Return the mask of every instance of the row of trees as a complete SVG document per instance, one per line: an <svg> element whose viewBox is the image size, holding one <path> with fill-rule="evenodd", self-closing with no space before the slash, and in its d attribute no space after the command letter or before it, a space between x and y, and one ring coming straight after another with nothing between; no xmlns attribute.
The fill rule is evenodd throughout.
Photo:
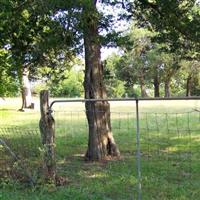
<svg viewBox="0 0 200 200"><path fill-rule="evenodd" d="M123 54L121 55L114 54L105 61L105 76L107 84L107 88L109 95L114 96L135 96L140 96L144 97L149 96L159 97L161 96L170 97L171 95L176 96L183 96L200 95L200 64L197 58L187 59L183 56L180 55L175 52L170 52L163 49L168 47L166 43L162 43L152 42L153 37L155 37L156 33L144 28L137 28L134 24L128 34L129 39L129 44L125 46L122 46Z"/></svg>
<svg viewBox="0 0 200 200"><path fill-rule="evenodd" d="M163 96L167 97L172 96L198 96L200 93L200 74L199 63L196 59L191 61L185 60L181 60L177 68L173 69L173 55L161 52L157 49L152 49L146 52L145 58L146 66L140 56L136 56L131 52L122 55L113 54L104 61L104 80L108 97L118 97L153 96L158 97ZM50 67L44 67L37 72L37 77L32 80L32 85L31 90L34 95L38 95L42 89L49 89L51 96L60 97L83 97L84 92L83 85L84 74L82 66L77 68L73 66L61 72L52 72ZM18 96L20 93L20 86L19 81L16 81L16 74L11 71L6 71L10 68L7 66L4 68L2 64L1 73L1 84L0 93L2 97L9 96ZM5 60L5 51L1 58Z"/></svg>
<svg viewBox="0 0 200 200"><path fill-rule="evenodd" d="M164 44L159 44L151 41L155 34L144 28L138 28L134 24L126 35L129 40L128 46L121 46L122 55L113 54L104 61L104 80L107 92L109 97L144 96L153 96L157 97L162 96L168 97L171 96L184 96L198 95L200 92L200 64L196 58L192 59L185 59L176 54L163 51ZM58 66L54 69L49 66L40 67L35 74L36 78L32 78L33 83L35 83L32 89L33 93L38 94L41 89L49 89L52 96L73 97L78 97L83 96L83 93L84 65L81 59L74 59L68 63L60 62L55 58L55 65ZM6 96L15 96L19 94L19 82L13 81L16 74L12 72L11 65L11 56L7 54L9 53L8 50L2 49L0 53L2 66L1 71L1 75L2 86L0 92L1 95Z"/></svg>
<svg viewBox="0 0 200 200"><path fill-rule="evenodd" d="M22 92L23 102L22 108L30 106L26 99L30 93L29 77L34 79L40 69L44 72L44 67L50 69L43 77L51 78L56 74L52 81L58 88L58 84L62 84L63 74L66 78L66 70L77 55L84 53L85 64L83 85L84 87L84 97L87 99L103 99L107 97L106 88L103 79L103 75L107 76L108 85L110 79L109 74L113 73L117 78L113 79L112 90L117 86L121 96L124 83L127 90L137 83L141 86L141 95L145 97L146 93L145 87L153 82L155 90L155 96L159 96L159 85L163 82L165 85L166 96L170 95L169 87L170 83L179 69L183 68L181 62L189 63L189 67L193 68L191 64L198 62L200 49L199 34L200 17L198 0L182 0L178 1L164 0L137 0L133 1L125 0L113 0L107 1L103 0L99 1L95 0L75 0L71 1L55 0L40 1L18 0L0 0L0 27L1 35L0 39L1 57L2 74L6 73L6 78L1 79L5 82L8 76L12 79L6 81L11 82L17 79ZM101 101L99 102L86 102L87 118L89 126L89 135L88 146L86 157L89 160L101 160L107 157L121 156L113 138L110 120L110 107L108 101ZM101 63L101 46L116 46L118 45L124 53L118 60L105 63ZM136 23L132 31L128 34L117 32L113 28L117 20L129 20L133 19ZM109 12L105 13L106 7L113 7L120 10L117 16ZM196 74L187 77L189 85ZM189 69L186 64L184 64L188 71ZM143 29L135 29L135 26ZM99 6L104 9L98 9ZM111 67L106 68L106 65Z"/></svg>

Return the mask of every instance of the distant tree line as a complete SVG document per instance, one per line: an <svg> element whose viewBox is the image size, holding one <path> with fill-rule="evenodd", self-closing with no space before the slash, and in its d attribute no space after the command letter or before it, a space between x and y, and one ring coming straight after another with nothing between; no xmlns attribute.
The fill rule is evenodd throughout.
<svg viewBox="0 0 200 200"><path fill-rule="evenodd" d="M128 45L124 45L121 47L122 55L112 54L105 62L105 78L108 94L112 97L118 96L123 97L127 96L131 97L138 96L146 97L147 96L158 97L162 96L166 97L175 96L196 96L200 95L200 63L197 57L188 59L176 52L165 51L168 47L166 43L162 43L152 42L153 37L158 33L156 33L144 28L138 28L134 26L128 31L129 41Z"/></svg>

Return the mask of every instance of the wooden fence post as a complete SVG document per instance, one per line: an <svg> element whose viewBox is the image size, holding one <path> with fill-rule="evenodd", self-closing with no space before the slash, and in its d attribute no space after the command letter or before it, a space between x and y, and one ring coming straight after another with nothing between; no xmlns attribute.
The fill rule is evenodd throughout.
<svg viewBox="0 0 200 200"><path fill-rule="evenodd" d="M49 110L49 92L46 90L42 90L40 93L40 102L41 118L39 124L40 131L41 135L42 142L44 150L44 171L45 179L50 182L52 183L56 183L56 170L55 151L55 122Z"/></svg>

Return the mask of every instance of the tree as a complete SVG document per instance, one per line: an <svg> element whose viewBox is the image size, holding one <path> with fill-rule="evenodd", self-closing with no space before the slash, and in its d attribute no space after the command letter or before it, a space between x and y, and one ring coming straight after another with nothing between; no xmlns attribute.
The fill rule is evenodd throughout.
<svg viewBox="0 0 200 200"><path fill-rule="evenodd" d="M178 61L176 57L169 54L164 54L163 59L164 81L164 85L165 97L169 97L171 96L170 87L171 82L172 78L178 70L179 70L180 66L178 63Z"/></svg>
<svg viewBox="0 0 200 200"><path fill-rule="evenodd" d="M18 90L19 84L16 80L17 77L15 72L12 66L13 61L9 50L6 50L5 48L1 48L3 49L0 49L0 95L1 97L14 96L18 94Z"/></svg>
<svg viewBox="0 0 200 200"><path fill-rule="evenodd" d="M83 5L83 17L84 21L83 32L84 37L85 57L85 77L84 81L85 97L87 99L103 99L107 97L105 87L103 81L103 67L101 61L99 34L98 26L99 24L99 14L96 7L96 0L88 0L86 4ZM118 149L116 145L112 134L110 118L110 104L106 101L99 101L91 102L87 101L85 106L87 112L86 112L89 128L89 134L88 149L85 157L89 160L100 160L104 159L108 156L119 156L120 154Z"/></svg>
<svg viewBox="0 0 200 200"><path fill-rule="evenodd" d="M141 96L143 97L147 96L146 87L148 87L148 89L152 89L152 84L154 89L154 96L159 98L160 94L160 84L164 85L164 93L165 97L171 97L171 83L174 77L180 68L180 56L175 53L167 52L163 50L168 48L168 43L164 43L160 44L152 40L158 33L150 31L146 28L138 28L134 23L133 25L127 34L129 41L128 43L122 46L124 51L124 53L118 61L118 62L112 64L116 67L112 67L118 72L118 78L126 82L127 87L131 88L135 84L139 84L141 89Z"/></svg>
<svg viewBox="0 0 200 200"><path fill-rule="evenodd" d="M200 40L199 32L200 20L200 16L199 12L200 8L198 0L182 0L178 1L164 0L155 1L145 0L135 0L134 3L134 10L132 10L133 15L138 19L138 24L143 27L147 27L152 30L158 32L158 34L154 39L160 43L168 43L168 47L169 48L165 49L171 52L175 52L180 55L187 57L191 50L194 52L193 57L199 58Z"/></svg>
<svg viewBox="0 0 200 200"><path fill-rule="evenodd" d="M152 47L151 40L150 40L152 33L146 29L138 28L134 25L133 25L127 35L129 39L129 40L128 44L123 45L124 54L121 57L115 67L118 71L118 76L121 80L126 82L126 87L129 88L133 88L134 84L139 84L140 86L140 93L142 97L147 97L148 95L146 91L146 85L149 81L150 76L149 75L149 68L150 64L148 60L148 56L147 56L149 51ZM134 94L128 94L131 96Z"/></svg>
<svg viewBox="0 0 200 200"><path fill-rule="evenodd" d="M14 68L17 73L18 78L21 85L22 97L23 101L22 102L22 108L27 108L31 106L30 93L30 85L28 82L29 67L28 66L28 53L30 46L28 43L31 42L31 38L27 31L27 29L31 27L25 25L28 21L30 16L28 10L21 8L25 6L19 2L9 1L6 2L1 2L1 29L3 30L1 35L1 39L0 43L2 48L5 48L7 45L11 53L12 59L15 61L12 63Z"/></svg>
<svg viewBox="0 0 200 200"><path fill-rule="evenodd" d="M113 36L117 37L110 27L114 22L111 14L106 15L97 11L97 0L81 0L71 1L56 0L26 2L22 3L18 0L10 0L1 4L5 10L3 17L5 23L11 17L13 21L9 25L7 30L6 24L3 25L3 29L6 30L2 40L4 44L10 44L13 56L17 62L16 66L21 66L28 63L31 69L35 69L48 52L54 48L56 55L65 48L70 52L79 53L83 51L84 44L85 62L85 77L84 82L85 98L92 99L99 99L106 98L106 93L103 81L103 67L101 61L100 49L102 44L109 45L113 45ZM90 160L100 160L104 159L108 156L119 156L120 154L112 135L110 117L110 107L109 102L104 101L86 102L87 117L89 126L89 136L88 149L85 157ZM105 5L115 5L124 6L121 1L98 1ZM105 29L108 37L101 34Z"/></svg>
<svg viewBox="0 0 200 200"><path fill-rule="evenodd" d="M107 93L109 97L121 97L126 95L125 92L125 81L119 80L118 71L117 66L121 58L122 57L118 55L113 53L105 60L103 64L104 66L104 80L106 88Z"/></svg>
<svg viewBox="0 0 200 200"><path fill-rule="evenodd" d="M150 68L149 73L150 77L151 77L154 89L154 97L160 97L160 85L162 81L163 73L163 61L161 55L161 51L160 53L159 49L156 44L154 44L154 48L150 49L147 53L147 57L149 68Z"/></svg>
<svg viewBox="0 0 200 200"><path fill-rule="evenodd" d="M83 95L83 79L84 75L82 71L78 71L72 68L73 69L67 70L63 73L63 77L64 76L62 79L52 78L52 80L48 80L47 83L47 85L50 91L51 95L56 97L60 96L65 97L82 97Z"/></svg>
<svg viewBox="0 0 200 200"><path fill-rule="evenodd" d="M178 1L164 0L155 1L145 0L135 0L133 8L132 13L136 19L137 17L138 26L142 27L146 27L150 30L157 32L153 40L160 44L165 42L166 46L162 49L166 52L171 53L178 55L179 59L192 60L199 59L200 45L199 33L200 21L200 6L199 1L195 0L182 0ZM165 96L170 96L169 91L169 83L172 76L176 73L180 66L178 66L177 59L175 59L171 69L168 73L168 75L165 80ZM192 84L189 83L191 82L190 77L188 77L188 86Z"/></svg>
<svg viewBox="0 0 200 200"><path fill-rule="evenodd" d="M135 67L134 69L133 64L134 63L130 62L130 58L128 54L125 53L116 60L112 62L113 67L111 68L115 68L110 72L111 75L111 72L115 71L115 75L116 77L115 79L120 81L124 83L125 95L126 96L135 97L133 96L138 96L135 91L134 89L134 85L137 84L137 76L135 72Z"/></svg>
<svg viewBox="0 0 200 200"><path fill-rule="evenodd" d="M0 27L2 31L1 33L0 44L2 48L8 47L11 53L13 61L13 67L14 67L18 77L21 89L22 97L22 110L31 106L31 102L30 98L31 96L29 79L36 70L35 69L42 65L42 64L46 58L45 55L49 54L54 49L54 54L60 54L60 49L62 50L65 46L66 49L71 48L71 43L73 40L72 34L68 33L70 32L63 29L63 25L59 22L57 18L53 18L52 14L50 9L44 9L40 2L33 1L31 2L28 1L22 2L18 0L10 0L6 1L1 1L0 4L1 13L0 20ZM63 41L66 43L63 46Z"/></svg>
<svg viewBox="0 0 200 200"><path fill-rule="evenodd" d="M196 60L189 61L187 60L182 60L180 64L181 65L181 69L179 75L180 76L181 76L184 81L182 86L185 90L185 94L186 96L199 95L198 91L199 85L200 69L200 65L198 61Z"/></svg>
<svg viewBox="0 0 200 200"><path fill-rule="evenodd" d="M33 90L37 95L41 89L45 89L50 91L51 96L60 97L58 96L67 97L78 97L83 96L83 89L84 65L82 59L79 58L72 55L67 61L66 57L68 56L64 55L69 53L63 50L59 55L55 55L55 53L54 52L50 53L47 55L45 55L45 61L44 61L42 66L36 69L34 76L37 80L33 89Z"/></svg>
<svg viewBox="0 0 200 200"><path fill-rule="evenodd" d="M175 74L179 68L178 61L179 63L179 57L174 53L164 51L164 49L168 48L168 43L162 43L160 44L152 40L159 34L155 32L146 28L141 27L137 28L136 23L134 23L131 28L127 35L129 39L129 44L124 46L124 54L121 61L120 66L123 66L122 71L119 66L120 71L119 76L122 80L126 80L129 76L129 83L132 78L132 82L139 84L141 89L141 96L147 96L146 87L152 88L152 83L154 90L154 96L159 98L160 94L160 86L163 82L165 86L165 96L168 97L170 96L170 83L172 78Z"/></svg>

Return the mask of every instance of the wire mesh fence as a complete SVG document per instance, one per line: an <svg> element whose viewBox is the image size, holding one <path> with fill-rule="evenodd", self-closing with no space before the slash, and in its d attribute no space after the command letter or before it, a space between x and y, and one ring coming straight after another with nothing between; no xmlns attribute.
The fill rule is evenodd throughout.
<svg viewBox="0 0 200 200"><path fill-rule="evenodd" d="M199 184L199 167L200 155L199 157L200 147L199 143L200 135L200 112L196 109L189 106L185 106L178 109L170 104L165 106L165 109L156 108L154 104L153 109L149 107L139 112L140 137L139 138L140 145L139 154L139 161L141 165L139 173L141 173L141 181L138 175L138 162L137 158L138 147L136 138L137 122L135 103L125 102L125 103L111 109L112 131L117 144L121 152L122 157L121 161L109 162L102 168L106 174L105 177L116 177L121 188L125 194L124 199L184 199L198 199L200 193ZM66 146L70 147L70 142L73 140L71 148L75 152L70 152L69 155L77 154L77 147L83 156L87 149L88 127L84 109L80 110L72 111L68 108L64 110L64 104L59 108L55 109L54 114L56 121L56 129L60 135L67 134L72 138ZM141 184L141 189L137 186ZM176 101L176 105L180 104ZM102 193L106 193L106 189ZM106 182L106 178L103 180Z"/></svg>
<svg viewBox="0 0 200 200"><path fill-rule="evenodd" d="M121 155L121 159L117 160L108 160L104 161L99 164L95 163L88 163L84 161L88 143L88 124L84 107L84 103L82 108L79 108L75 111L69 110L68 106L62 106L54 110L53 114L56 121L56 125L57 145L56 144L57 158L59 160L63 160L63 156L68 162L64 164L63 168L68 168L70 173L75 173L77 178L81 180L81 176L83 176L87 179L91 179L93 185L94 191L99 193L103 199L115 195L115 199L133 199L133 197L137 191L136 189L137 179L136 173L135 150L135 112L112 111L111 114L112 132L116 142L120 150ZM77 173L76 175L77 162L82 161L82 168L81 172L78 177ZM110 190L107 188L112 188L115 194L109 194ZM100 192L97 187L103 187ZM66 147L65 151L62 150Z"/></svg>
<svg viewBox="0 0 200 200"><path fill-rule="evenodd" d="M200 104L197 100L195 102L186 101L179 107L181 101L176 101L169 103L159 104L145 101L139 104L139 141L140 143L139 150L136 138L137 123L136 106L134 101L114 102L111 103L111 116L112 132L121 154L120 160L107 160L99 163L93 162L94 163L85 162L84 157L87 149L88 141L88 124L85 111L84 103L65 103L54 105L53 110L53 116L55 120L56 140L56 150L57 170L58 174L69 177L73 184L79 184L83 183L86 190L88 189L90 194L97 193L104 199L142 199L146 200L163 199L198 199L200 192L200 173L199 169L200 155L200 114L199 110ZM40 134L38 129L39 113L22 113L27 116L16 120L12 116L13 124L8 119L4 124L3 122L6 117L1 119L0 137L15 155L17 159L17 161L5 146L0 142L0 168L1 176L12 173L16 177L24 177L34 179L38 178L38 170L42 165L41 147ZM19 120L21 125L17 128L12 125L17 125ZM93 185L89 190L86 185ZM142 175L138 178L138 170ZM138 161L141 167L138 169ZM19 173L25 172L24 176ZM141 189L138 187L141 183Z"/></svg>
<svg viewBox="0 0 200 200"><path fill-rule="evenodd" d="M200 150L199 140L200 134L200 128L199 113L195 111L190 112L168 113L141 113L141 135L140 139L141 143L141 163L143 199L197 199L200 192L199 187L199 169L198 169L200 158L199 154Z"/></svg>
<svg viewBox="0 0 200 200"><path fill-rule="evenodd" d="M39 166L42 162L40 150L41 148L40 136L38 130L26 129L15 127L16 128L1 127L0 130L0 178L12 178L29 184L33 184L36 180L36 170L39 169Z"/></svg>

